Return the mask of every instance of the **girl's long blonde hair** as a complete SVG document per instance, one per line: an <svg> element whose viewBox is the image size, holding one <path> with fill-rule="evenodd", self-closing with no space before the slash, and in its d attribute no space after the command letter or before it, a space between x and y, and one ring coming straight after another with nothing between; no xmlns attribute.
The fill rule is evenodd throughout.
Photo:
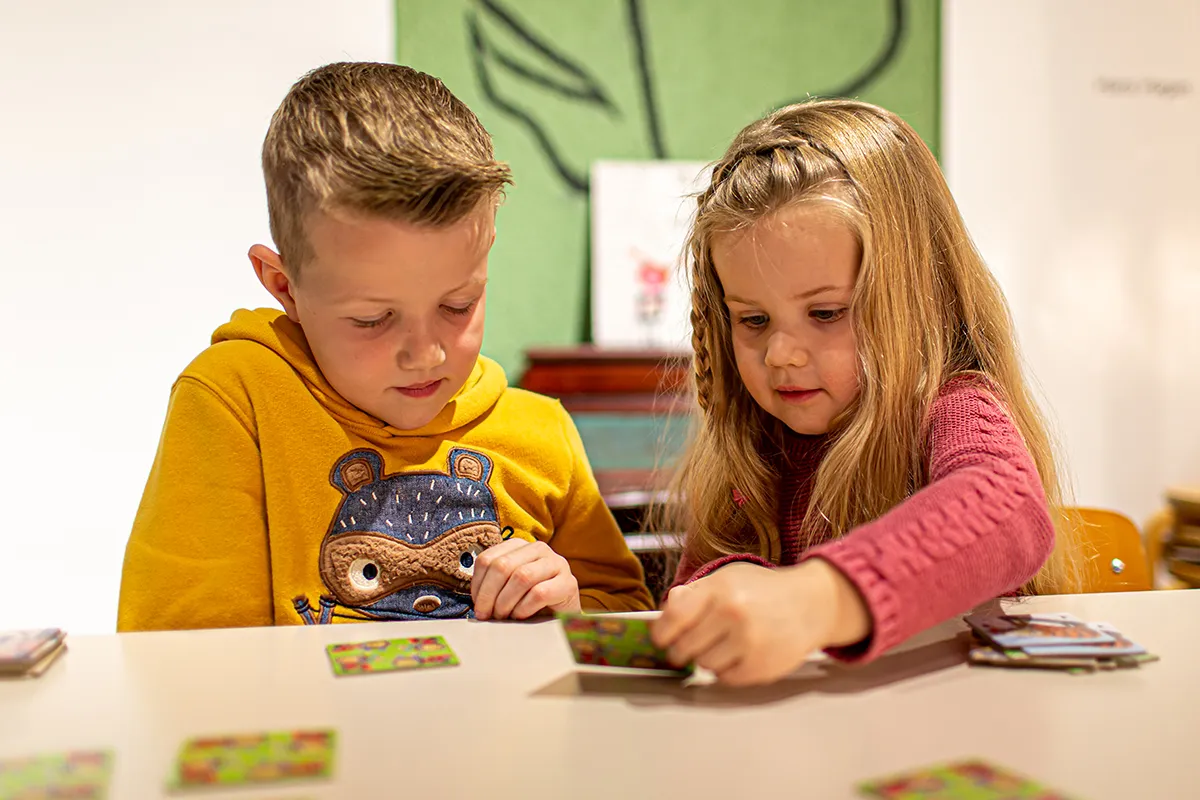
<svg viewBox="0 0 1200 800"><path fill-rule="evenodd" d="M744 549L745 535L757 536L761 556L779 560L777 475L766 455L781 445L783 425L757 405L743 385L734 362L730 321L710 252L713 236L742 229L786 207L814 203L841 215L858 237L863 255L849 310L857 341L861 391L855 403L839 418L817 472L803 527L802 549L879 517L928 482L925 425L932 402L945 384L959 375L975 374L997 396L1019 430L1035 464L1052 509L1061 509L1062 491L1048 431L1022 375L1011 318L1001 290L972 243L935 158L915 132L897 116L877 106L849 100L816 100L783 108L743 129L713 169L710 185L701 193L685 251L692 295L694 389L698 406L690 443L677 470L670 501L657 513L660 528L687 532L687 555L702 560ZM1054 513L1058 534L1054 553L1025 591L1067 590L1074 579L1071 527L1064 516Z"/></svg>

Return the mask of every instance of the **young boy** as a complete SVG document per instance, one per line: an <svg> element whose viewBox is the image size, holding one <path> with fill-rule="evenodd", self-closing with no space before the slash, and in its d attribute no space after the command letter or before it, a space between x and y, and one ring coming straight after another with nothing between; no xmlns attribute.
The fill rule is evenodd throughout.
<svg viewBox="0 0 1200 800"><path fill-rule="evenodd" d="M652 607L641 570L599 494L577 431L558 401L508 387L501 367L481 355L488 253L495 237L494 214L510 171L494 160L490 138L473 113L435 78L399 65L343 63L317 69L294 85L271 121L262 152L271 230L278 252L259 243L248 252L258 278L285 310L237 311L174 384L162 437L126 551L118 619L120 631L464 617L523 619L546 610L640 610Z"/></svg>

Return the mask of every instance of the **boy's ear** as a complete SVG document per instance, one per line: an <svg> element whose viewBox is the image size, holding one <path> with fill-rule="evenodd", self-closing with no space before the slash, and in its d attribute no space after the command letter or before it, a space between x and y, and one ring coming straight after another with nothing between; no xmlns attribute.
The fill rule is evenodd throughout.
<svg viewBox="0 0 1200 800"><path fill-rule="evenodd" d="M280 255L270 248L261 244L255 244L250 249L248 255L258 279L267 291L280 303L288 317L294 322L299 323L293 291L293 285L284 268Z"/></svg>

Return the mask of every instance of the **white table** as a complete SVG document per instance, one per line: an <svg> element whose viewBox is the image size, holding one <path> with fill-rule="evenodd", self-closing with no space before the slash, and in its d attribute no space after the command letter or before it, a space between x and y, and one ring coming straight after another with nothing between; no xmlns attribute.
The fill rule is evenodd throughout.
<svg viewBox="0 0 1200 800"><path fill-rule="evenodd" d="M1072 677L1064 673L970 668L962 664L964 626L957 622L929 632L872 666L850 670L810 664L797 676L773 687L745 691L712 686L684 688L671 679L578 676L556 623L402 623L69 637L69 652L40 679L0 682L0 758L67 749L111 748L116 753L112 798L159 798L179 746L188 736L330 726L340 732L334 780L267 790L203 791L200 798L343 798L381 797L546 798L852 798L861 779L965 756L983 756L1086 800L1200 798L1195 731L1200 718L1200 590L1134 594L1034 598L1019 610L1070 611L1086 619L1113 623L1163 658L1139 669ZM458 668L334 678L323 650L328 643L425 634L443 634L464 662Z"/></svg>

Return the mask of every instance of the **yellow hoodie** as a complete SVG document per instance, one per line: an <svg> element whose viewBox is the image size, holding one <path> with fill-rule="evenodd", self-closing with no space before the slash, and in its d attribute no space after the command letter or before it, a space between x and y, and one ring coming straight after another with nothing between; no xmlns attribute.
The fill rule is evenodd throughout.
<svg viewBox="0 0 1200 800"><path fill-rule="evenodd" d="M120 631L459 617L472 615L469 587L476 554L510 536L544 541L567 560L579 584L582 604L587 609L640 610L652 607L639 565L602 500L574 424L558 401L508 386L501 366L482 356L465 385L430 424L415 431L398 430L349 404L323 379L300 328L278 310L240 311L214 333L211 345L183 373L172 388L165 427L125 554L118 618Z"/></svg>

